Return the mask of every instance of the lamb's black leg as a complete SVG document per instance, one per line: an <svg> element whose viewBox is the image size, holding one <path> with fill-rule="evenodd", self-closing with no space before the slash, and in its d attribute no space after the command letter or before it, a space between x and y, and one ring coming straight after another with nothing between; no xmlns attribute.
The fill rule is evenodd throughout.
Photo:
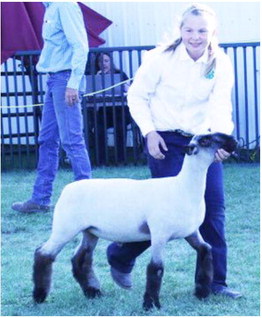
<svg viewBox="0 0 262 318"><path fill-rule="evenodd" d="M151 250L152 258L147 268L147 277L146 290L144 296L143 308L146 310L152 309L154 305L159 309L161 307L159 299L160 290L164 271L163 255L164 248L169 238L165 238L161 232L161 237L159 237L159 232L155 233L151 228Z"/></svg>
<svg viewBox="0 0 262 318"><path fill-rule="evenodd" d="M197 269L195 280L195 293L196 297L200 299L208 297L211 291L211 286L213 278L213 268L212 259L211 246L207 245L201 248L197 253L197 262L199 265Z"/></svg>
<svg viewBox="0 0 262 318"><path fill-rule="evenodd" d="M196 297L200 299L205 298L210 294L212 281L213 281L213 264L211 246L204 241L199 231L197 231L185 239L189 242L188 243L197 251L197 271L195 277L195 293Z"/></svg>
<svg viewBox="0 0 262 318"><path fill-rule="evenodd" d="M93 251L94 250L98 240L98 238L91 234L86 231L83 234L83 238L81 243L72 259L72 266L73 275L76 280L80 285L86 297L93 298L101 295L100 286L99 282L94 273L92 265Z"/></svg>
<svg viewBox="0 0 262 318"><path fill-rule="evenodd" d="M44 302L50 290L51 285L52 273L52 263L54 262L55 258L52 256L41 253L41 248L37 248L35 252L33 271L33 281L34 285L33 296L35 302L40 303Z"/></svg>
<svg viewBox="0 0 262 318"><path fill-rule="evenodd" d="M145 310L149 310L149 309L153 308L154 304L159 310L161 306L159 300L159 294L163 275L164 269L162 263L161 264L157 264L152 261L151 261L147 267L147 276L146 291L144 295L144 301L143 306Z"/></svg>

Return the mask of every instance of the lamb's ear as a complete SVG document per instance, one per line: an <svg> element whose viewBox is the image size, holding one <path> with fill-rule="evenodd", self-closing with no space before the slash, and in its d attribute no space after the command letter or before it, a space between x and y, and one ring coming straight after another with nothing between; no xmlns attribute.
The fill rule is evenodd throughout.
<svg viewBox="0 0 262 318"><path fill-rule="evenodd" d="M205 135L201 137L198 141L199 145L202 147L210 147L212 143L212 136L210 135Z"/></svg>
<svg viewBox="0 0 262 318"><path fill-rule="evenodd" d="M238 143L236 139L232 136L228 136L227 140L224 146L223 145L223 149L230 153L232 153L237 150Z"/></svg>
<svg viewBox="0 0 262 318"><path fill-rule="evenodd" d="M215 133L213 136L213 141L221 148L230 153L232 153L237 149L238 143L234 136L222 133Z"/></svg>

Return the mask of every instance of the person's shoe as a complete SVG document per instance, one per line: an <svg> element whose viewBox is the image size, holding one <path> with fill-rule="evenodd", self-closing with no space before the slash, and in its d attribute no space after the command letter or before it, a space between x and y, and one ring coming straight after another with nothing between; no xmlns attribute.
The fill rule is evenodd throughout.
<svg viewBox="0 0 262 318"><path fill-rule="evenodd" d="M127 289L131 289L132 287L132 278L131 273L123 273L117 270L111 266L110 271L111 269L111 275L115 283L122 288Z"/></svg>
<svg viewBox="0 0 262 318"><path fill-rule="evenodd" d="M47 212L50 210L50 206L46 205L40 205L35 203L30 200L29 200L25 202L16 202L12 204L12 209L16 211L18 211L24 213L28 213L43 212Z"/></svg>
<svg viewBox="0 0 262 318"><path fill-rule="evenodd" d="M215 286L217 287L213 287L212 290L213 294L218 295L226 296L234 299L238 299L238 298L242 297L242 295L241 293L230 288L226 286Z"/></svg>

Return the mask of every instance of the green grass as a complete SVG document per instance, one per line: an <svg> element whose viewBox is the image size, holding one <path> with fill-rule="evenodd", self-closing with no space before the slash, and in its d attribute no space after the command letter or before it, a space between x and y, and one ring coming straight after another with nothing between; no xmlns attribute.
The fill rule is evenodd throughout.
<svg viewBox="0 0 262 318"><path fill-rule="evenodd" d="M227 208L227 238L229 251L228 258L228 282L231 287L241 291L244 295L242 299L234 300L219 296L210 296L206 301L199 301L193 296L194 280L195 253L184 240L170 242L167 246L165 258L165 271L160 299L163 308L159 311L155 309L147 313L142 310L142 298L145 287L145 276L146 266L150 258L150 251L148 250L138 258L133 274L134 286L131 291L122 290L113 283L110 274L105 253L108 242L100 240L94 256L96 272L100 280L103 294L99 299L89 300L84 297L78 285L72 277L70 259L75 248L79 242L80 236L69 243L59 255L54 265L53 282L53 288L45 303L37 306L32 300L32 271L33 255L35 248L48 238L51 229L52 213L32 215L22 215L11 210L11 203L18 200L26 200L30 195L35 176L34 172L23 171L3 172L2 177L2 315L7 316L258 316L260 312L259 230L259 164L226 164L225 169L225 185ZM125 177L141 179L149 177L148 168L141 166L129 167L101 168L94 170L93 176L98 178ZM53 201L56 201L64 185L71 181L72 175L71 171L60 170L55 183Z"/></svg>

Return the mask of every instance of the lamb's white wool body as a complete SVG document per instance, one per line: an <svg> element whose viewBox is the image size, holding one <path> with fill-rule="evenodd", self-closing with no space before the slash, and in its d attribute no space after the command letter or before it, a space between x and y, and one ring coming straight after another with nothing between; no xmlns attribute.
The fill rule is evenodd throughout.
<svg viewBox="0 0 262 318"><path fill-rule="evenodd" d="M131 242L151 240L152 256L151 262L148 266L146 292L144 296L144 307L148 309L155 305L159 307L159 292L163 270L162 250L167 242L173 239L186 238L190 245L197 250L199 261L199 272L196 277L196 295L200 298L206 297L209 292L212 275L212 258L210 246L204 242L198 230L204 219L205 213L204 195L206 184L207 169L214 160L214 156L218 148L223 148L230 152L235 151L236 143L233 137L218 133L200 136L195 136L187 148L185 157L181 172L175 177L160 178L144 180L118 179L93 179L77 181L66 186L61 195L55 208L53 222L52 233L48 241L35 251L34 280L35 284L34 297L37 302L42 302L46 297L49 290L51 277L51 264L63 246L82 230L83 238L72 260L74 276L88 297L92 297L100 294L99 283L94 274L92 267L92 254L98 238L119 242Z"/></svg>
<svg viewBox="0 0 262 318"><path fill-rule="evenodd" d="M67 239L85 229L90 228L90 232L97 236L108 240L120 242L142 241L150 239L150 233L142 229L146 223L149 228L153 230L155 235L159 232L168 239L186 237L195 231L203 221L205 212L204 196L206 177L206 171L213 159L210 155L205 161L205 164L200 165L195 161L199 161L198 157L192 157L186 156L181 173L176 177L142 180L120 179L93 179L77 181L66 186L61 195L55 208L51 240L63 242L68 234Z"/></svg>

